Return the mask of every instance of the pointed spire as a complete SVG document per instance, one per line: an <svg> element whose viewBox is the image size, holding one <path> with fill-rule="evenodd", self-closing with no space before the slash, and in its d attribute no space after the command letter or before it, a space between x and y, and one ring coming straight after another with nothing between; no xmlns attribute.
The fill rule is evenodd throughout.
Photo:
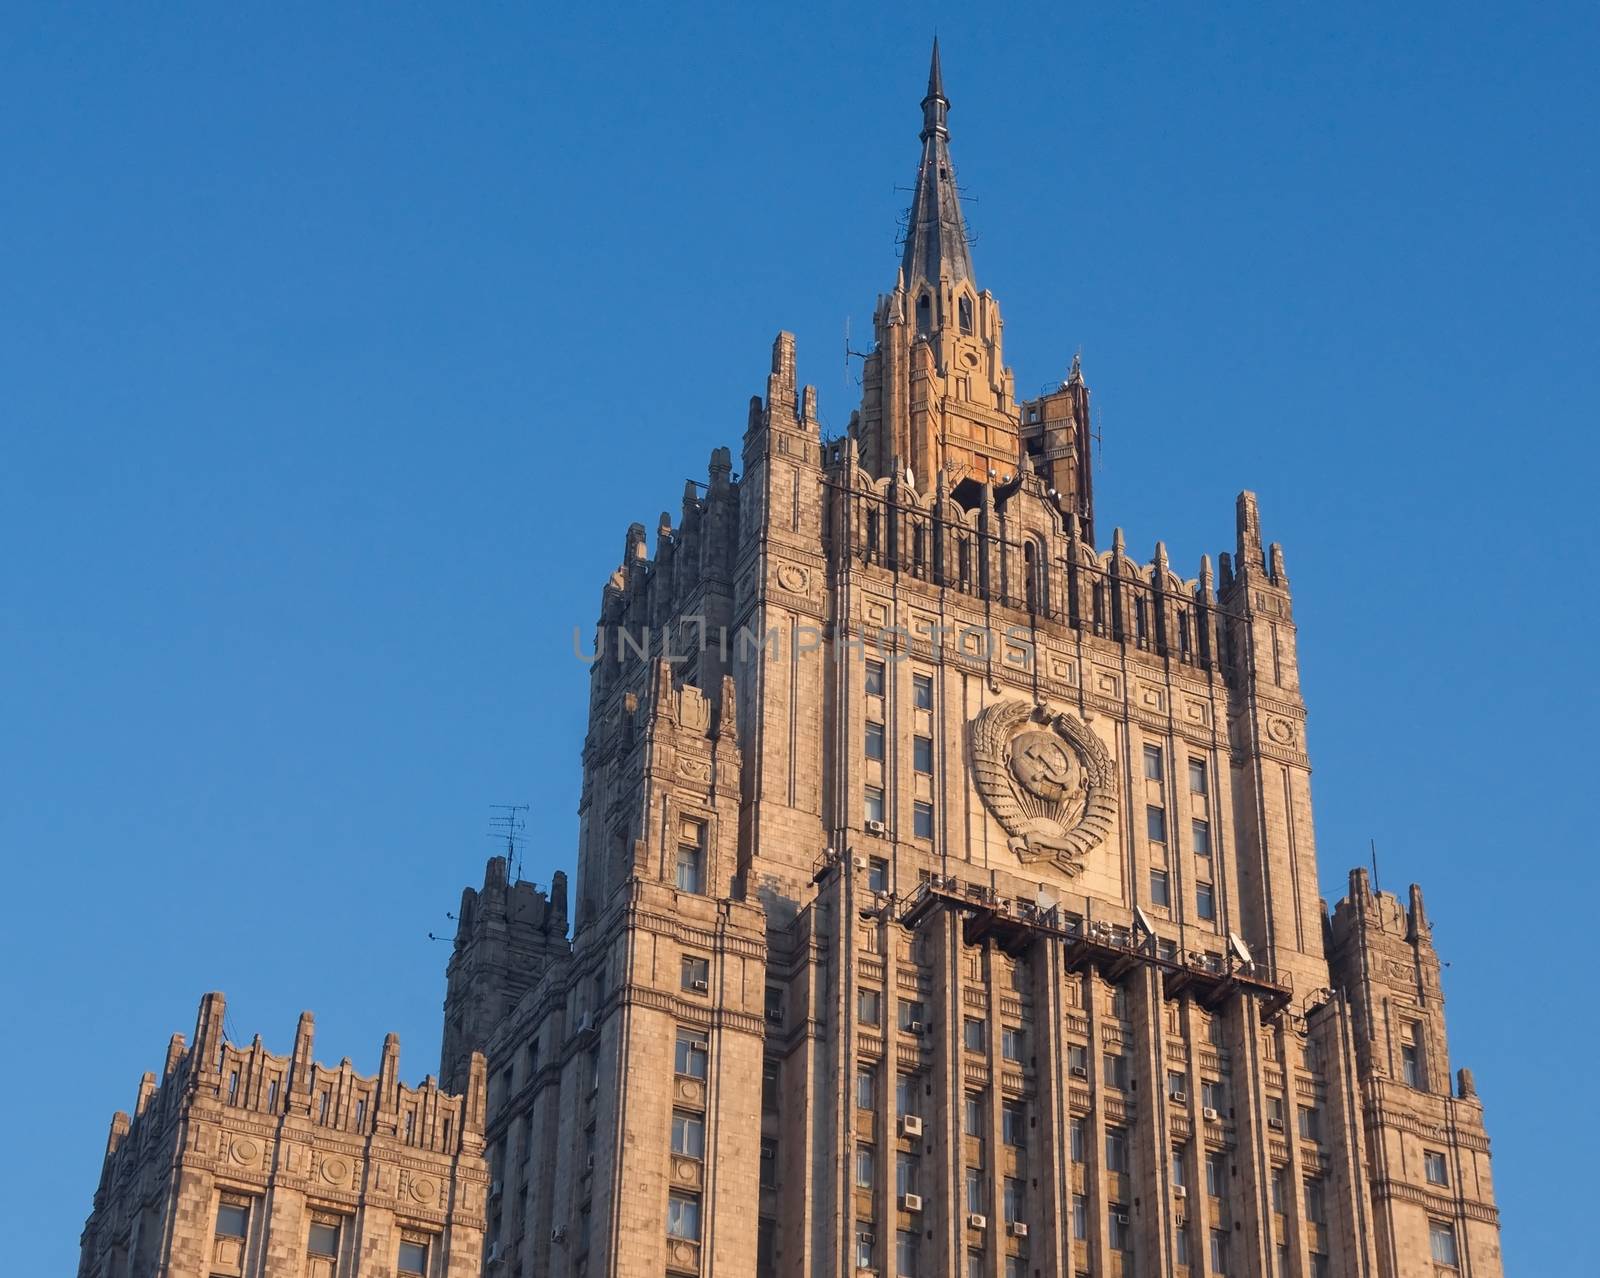
<svg viewBox="0 0 1600 1278"><path fill-rule="evenodd" d="M908 222L902 272L906 285L915 288L919 282L935 283L944 278L954 283L974 277L948 144L947 118L950 104L944 94L938 42L935 37L927 93L923 101L922 155Z"/></svg>

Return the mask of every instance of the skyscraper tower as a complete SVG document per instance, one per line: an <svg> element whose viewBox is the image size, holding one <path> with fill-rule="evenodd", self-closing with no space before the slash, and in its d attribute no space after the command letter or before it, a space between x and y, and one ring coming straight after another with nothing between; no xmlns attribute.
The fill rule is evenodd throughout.
<svg viewBox="0 0 1600 1278"><path fill-rule="evenodd" d="M1196 1274L1369 1278L1502 1273L1487 1144L1470 1075L1450 1081L1436 957L1419 891L1405 903L1374 891L1360 871L1331 915L1320 900L1292 595L1281 548L1263 542L1255 496L1238 496L1233 547L1182 577L1160 543L1147 564L1097 537L1089 458L1089 392L1077 360L1053 392L1020 402L1003 355L999 303L978 284L950 153L949 108L936 44L922 115L920 156L899 275L877 304L860 408L843 439L822 437L814 388L799 384L794 338L778 335L764 395L751 401L738 477L725 447L654 535L635 523L602 597L586 737L572 943L488 944L479 909L452 965L447 1083L478 1048L488 1053L488 1273L534 1278L905 1275L983 1278ZM505 899L504 872L492 868L483 901Z"/></svg>

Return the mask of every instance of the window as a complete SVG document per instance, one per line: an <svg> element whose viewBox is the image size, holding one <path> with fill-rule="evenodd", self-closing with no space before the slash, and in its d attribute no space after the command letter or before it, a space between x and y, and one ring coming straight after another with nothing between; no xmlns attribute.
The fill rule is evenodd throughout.
<svg viewBox="0 0 1600 1278"><path fill-rule="evenodd" d="M980 1052L985 1049L985 1024L982 1020L966 1016L963 1023L963 1042L966 1049L971 1051Z"/></svg>
<svg viewBox="0 0 1600 1278"><path fill-rule="evenodd" d="M704 1155L704 1118L701 1114L684 1111L674 1111L672 1122L672 1153L694 1159L702 1159Z"/></svg>
<svg viewBox="0 0 1600 1278"><path fill-rule="evenodd" d="M703 957L686 955L681 958L681 988L686 991L705 993L709 986L709 961Z"/></svg>
<svg viewBox="0 0 1600 1278"><path fill-rule="evenodd" d="M968 1213L983 1213L985 1200L982 1171L975 1168L967 1168L965 1175L965 1193Z"/></svg>
<svg viewBox="0 0 1600 1278"><path fill-rule="evenodd" d="M1002 1108L1002 1139L1008 1146L1020 1146L1025 1143L1026 1123L1025 1107L1020 1100L1006 1100Z"/></svg>
<svg viewBox="0 0 1600 1278"><path fill-rule="evenodd" d="M401 1276L426 1275L428 1267L428 1243L414 1240L402 1240L399 1245L397 1268Z"/></svg>
<svg viewBox="0 0 1600 1278"><path fill-rule="evenodd" d="M868 1145L862 1144L857 1146L855 1164L855 1182L858 1188L871 1189L875 1184L876 1163L874 1149Z"/></svg>
<svg viewBox="0 0 1600 1278"><path fill-rule="evenodd" d="M900 999L898 1005L898 1024L900 1029L910 1031L915 1027L920 1029L925 1019L923 1004L918 1000Z"/></svg>
<svg viewBox="0 0 1600 1278"><path fill-rule="evenodd" d="M782 987L774 986L768 986L765 991L765 1016L767 1021L781 1026L784 1020L784 993Z"/></svg>
<svg viewBox="0 0 1600 1278"><path fill-rule="evenodd" d="M1319 1109L1314 1107L1300 1106L1298 1112L1298 1128L1301 1139L1317 1141L1322 1140L1322 1128Z"/></svg>
<svg viewBox="0 0 1600 1278"><path fill-rule="evenodd" d="M885 690L885 669L882 661L868 660L865 666L865 694L870 697L874 696L883 697Z"/></svg>
<svg viewBox="0 0 1600 1278"><path fill-rule="evenodd" d="M863 988L858 993L858 1019L863 1025L876 1026L881 1023L881 993L875 989Z"/></svg>
<svg viewBox="0 0 1600 1278"><path fill-rule="evenodd" d="M1166 824L1164 807L1156 805L1147 805L1146 812L1147 838L1153 842L1166 843Z"/></svg>
<svg viewBox="0 0 1600 1278"><path fill-rule="evenodd" d="M1225 1085L1219 1080L1202 1080L1202 1104L1204 1108L1212 1109L1221 1113L1227 1109L1227 1098Z"/></svg>
<svg viewBox="0 0 1600 1278"><path fill-rule="evenodd" d="M1209 1196L1219 1198L1225 1194L1227 1180L1226 1157L1225 1152L1218 1150L1207 1150L1205 1157L1205 1168L1206 1190Z"/></svg>
<svg viewBox="0 0 1600 1278"><path fill-rule="evenodd" d="M678 1075L702 1080L706 1079L708 1071L708 1045L700 1036L698 1031L687 1029L679 1029L676 1040L675 1055L675 1070Z"/></svg>
<svg viewBox="0 0 1600 1278"><path fill-rule="evenodd" d="M1208 793L1208 775L1206 763L1202 758L1190 757L1188 761L1188 778L1190 791L1195 794L1204 795Z"/></svg>
<svg viewBox="0 0 1600 1278"><path fill-rule="evenodd" d="M921 736L915 736L913 742L913 762L915 772L923 774L931 774L933 770L933 742L931 737Z"/></svg>
<svg viewBox="0 0 1600 1278"><path fill-rule="evenodd" d="M1143 748L1143 755L1144 777L1148 780L1158 782L1162 781L1164 777L1164 768L1163 753L1161 747L1147 744Z"/></svg>
<svg viewBox="0 0 1600 1278"><path fill-rule="evenodd" d="M1074 1194L1072 1201L1072 1235L1075 1240L1087 1240L1088 1220L1087 1198L1081 1194Z"/></svg>
<svg viewBox="0 0 1600 1278"><path fill-rule="evenodd" d="M1279 1215L1286 1214L1288 1191L1288 1170L1286 1165L1274 1165L1271 1171L1271 1197L1272 1211Z"/></svg>
<svg viewBox="0 0 1600 1278"><path fill-rule="evenodd" d="M1128 1139L1125 1127L1107 1126L1105 1140L1107 1170L1116 1173L1125 1173L1129 1170L1128 1159Z"/></svg>
<svg viewBox="0 0 1600 1278"><path fill-rule="evenodd" d="M966 1136L979 1137L983 1134L983 1097L981 1093L969 1092L964 1095L963 1131Z"/></svg>
<svg viewBox="0 0 1600 1278"><path fill-rule="evenodd" d="M1123 1020L1129 1019L1129 1006L1128 993L1126 987L1120 985L1113 988L1111 995L1111 1012L1114 1017Z"/></svg>
<svg viewBox="0 0 1600 1278"><path fill-rule="evenodd" d="M1014 1062L1021 1062L1023 1058L1024 1042L1024 1032L1020 1027L1003 1026L1001 1036L1001 1048L1003 1059Z"/></svg>
<svg viewBox="0 0 1600 1278"><path fill-rule="evenodd" d="M336 1224L314 1221L309 1228L307 1249L308 1255L320 1257L336 1257L338 1252L339 1229Z"/></svg>
<svg viewBox="0 0 1600 1278"><path fill-rule="evenodd" d="M918 839L931 840L934 834L933 806L931 802L918 800L914 801L913 810L914 822L913 829L914 837Z"/></svg>
<svg viewBox="0 0 1600 1278"><path fill-rule="evenodd" d="M882 722L867 721L865 728L865 753L867 759L881 761L885 758L885 730Z"/></svg>
<svg viewBox="0 0 1600 1278"><path fill-rule="evenodd" d="M355 1109L354 1118L355 1126L359 1129L363 1126L366 1112L367 1102L364 1098L357 1101Z"/></svg>
<svg viewBox="0 0 1600 1278"><path fill-rule="evenodd" d="M966 1278L984 1278L984 1272L983 1257L981 1251L969 1250L967 1254L966 1267Z"/></svg>
<svg viewBox="0 0 1600 1278"><path fill-rule="evenodd" d="M686 893L702 894L704 890L704 860L702 848L685 844L679 846L677 851L675 876L677 889Z"/></svg>
<svg viewBox="0 0 1600 1278"><path fill-rule="evenodd" d="M896 1237L896 1268L900 1274L912 1274L916 1271L917 1235L914 1231L898 1230Z"/></svg>
<svg viewBox="0 0 1600 1278"><path fill-rule="evenodd" d="M1218 1274L1227 1274L1227 1264L1228 1236L1225 1230L1214 1229L1210 1230L1210 1263L1211 1271Z"/></svg>
<svg viewBox="0 0 1600 1278"><path fill-rule="evenodd" d="M248 1220L248 1208L242 1204L222 1203L218 1207L215 1230L215 1234L219 1237L236 1238L241 1239L246 1236Z"/></svg>
<svg viewBox="0 0 1600 1278"><path fill-rule="evenodd" d="M913 679L914 708L921 710L931 710L933 705L933 681L931 675L923 674L914 674Z"/></svg>
<svg viewBox="0 0 1600 1278"><path fill-rule="evenodd" d="M1330 1278L1331 1269L1329 1257L1326 1253L1312 1252L1310 1256L1312 1278Z"/></svg>
<svg viewBox="0 0 1600 1278"><path fill-rule="evenodd" d="M759 1187L766 1189L777 1189L777 1142L775 1138L762 1138L760 1148Z"/></svg>
<svg viewBox="0 0 1600 1278"><path fill-rule="evenodd" d="M873 1264L873 1237L871 1233L862 1231L857 1234L855 1247L856 1265L857 1269L871 1269Z"/></svg>
<svg viewBox="0 0 1600 1278"><path fill-rule="evenodd" d="M876 1075L874 1069L870 1067L863 1067L858 1070L857 1076L856 1103L858 1108L873 1109L876 1105Z"/></svg>
<svg viewBox="0 0 1600 1278"><path fill-rule="evenodd" d="M1431 1221L1429 1226L1431 1255L1434 1263L1454 1268L1458 1266L1459 1259L1455 1231L1451 1223L1440 1221Z"/></svg>
<svg viewBox="0 0 1600 1278"><path fill-rule="evenodd" d="M1176 1265L1187 1268L1191 1263L1189 1232L1187 1227L1180 1226L1176 1232L1176 1242L1174 1258Z"/></svg>
<svg viewBox="0 0 1600 1278"><path fill-rule="evenodd" d="M1112 1249L1118 1251L1127 1251L1132 1249L1133 1234L1126 1204L1114 1203L1108 1207L1109 1242Z"/></svg>
<svg viewBox="0 0 1600 1278"><path fill-rule="evenodd" d="M907 1194L917 1193L916 1161L910 1154L898 1153L896 1159L896 1195L902 1198Z"/></svg>
<svg viewBox="0 0 1600 1278"><path fill-rule="evenodd" d="M1320 1178L1313 1177L1305 1180L1304 1185L1307 1218L1313 1222L1321 1224L1326 1222L1326 1206L1324 1184Z"/></svg>
<svg viewBox="0 0 1600 1278"><path fill-rule="evenodd" d="M1442 1152L1430 1151L1424 1151L1424 1165L1426 1180L1431 1184L1442 1186L1449 1186L1449 1180L1445 1156Z"/></svg>
<svg viewBox="0 0 1600 1278"><path fill-rule="evenodd" d="M1170 893L1168 872L1164 869L1153 868L1150 872L1150 897L1152 904L1165 908L1170 907Z"/></svg>
<svg viewBox="0 0 1600 1278"><path fill-rule="evenodd" d="M1275 1130L1283 1130L1285 1115L1285 1101L1282 1096L1270 1095L1266 1098L1268 1126L1275 1126Z"/></svg>
<svg viewBox="0 0 1600 1278"><path fill-rule="evenodd" d="M875 893L889 891L889 867L886 858L874 857L868 860L868 889Z"/></svg>
<svg viewBox="0 0 1600 1278"><path fill-rule="evenodd" d="M1126 1057L1120 1054L1103 1053L1103 1082L1106 1087L1121 1090L1128 1090L1128 1062Z"/></svg>
<svg viewBox="0 0 1600 1278"><path fill-rule="evenodd" d="M973 330L973 312L971 298L963 293L958 299L957 305L958 315L958 324L960 331L964 334L971 334Z"/></svg>
<svg viewBox="0 0 1600 1278"><path fill-rule="evenodd" d="M1004 1182L1003 1197L1003 1209L1004 1219L1008 1224L1022 1219L1025 1214L1025 1190L1024 1181L1019 1178L1007 1177Z"/></svg>
<svg viewBox="0 0 1600 1278"><path fill-rule="evenodd" d="M869 822L880 824L884 821L884 792L881 787L867 786L865 790L864 798L865 820Z"/></svg>
<svg viewBox="0 0 1600 1278"><path fill-rule="evenodd" d="M1191 839L1195 854L1204 857L1209 857L1211 853L1211 843L1209 821L1202 819L1192 819L1191 824Z"/></svg>
<svg viewBox="0 0 1600 1278"><path fill-rule="evenodd" d="M1084 1119L1075 1117L1070 1120L1069 1127L1069 1145L1071 1161L1076 1164L1081 1164L1085 1161L1086 1153L1086 1140Z"/></svg>
<svg viewBox="0 0 1600 1278"><path fill-rule="evenodd" d="M1170 1099L1187 1095L1187 1078L1186 1073L1179 1071L1168 1071L1167 1078L1167 1093Z"/></svg>
<svg viewBox="0 0 1600 1278"><path fill-rule="evenodd" d="M1174 1186L1187 1186L1186 1158L1187 1147L1183 1145L1173 1147L1171 1154L1171 1179Z"/></svg>
<svg viewBox="0 0 1600 1278"><path fill-rule="evenodd" d="M896 1116L903 1116L915 1112L913 1101L915 1096L916 1080L915 1074L897 1073L896 1078Z"/></svg>
<svg viewBox="0 0 1600 1278"><path fill-rule="evenodd" d="M701 1234L700 1212L701 1206L698 1195L673 1190L669 1196L668 1235L673 1238L698 1242Z"/></svg>
<svg viewBox="0 0 1600 1278"><path fill-rule="evenodd" d="M1421 1030L1419 1024L1413 1021L1408 1023L1405 1028L1405 1040L1402 1044L1401 1051L1403 1080L1407 1086L1418 1089L1423 1088L1423 1076L1421 1060Z"/></svg>
<svg viewBox="0 0 1600 1278"><path fill-rule="evenodd" d="M1075 1077L1087 1077L1087 1047L1082 1044L1073 1043L1068 1045L1068 1056L1069 1072Z"/></svg>
<svg viewBox="0 0 1600 1278"><path fill-rule="evenodd" d="M1196 908L1197 916L1203 920L1213 920L1215 916L1214 887L1210 882L1198 882L1196 886Z"/></svg>

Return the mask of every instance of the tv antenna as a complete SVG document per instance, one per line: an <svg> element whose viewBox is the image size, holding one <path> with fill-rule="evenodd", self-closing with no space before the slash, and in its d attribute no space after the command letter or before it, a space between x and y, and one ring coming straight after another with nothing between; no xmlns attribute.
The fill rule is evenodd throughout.
<svg viewBox="0 0 1600 1278"><path fill-rule="evenodd" d="M504 841L509 877L512 882L520 882L521 846L527 823L523 814L529 811L529 804L492 804L496 814L490 818L491 830L486 837Z"/></svg>
<svg viewBox="0 0 1600 1278"><path fill-rule="evenodd" d="M851 344L851 320L847 314L844 325L843 354L844 375L846 386L850 385L849 361L852 357L864 359L871 353L852 349Z"/></svg>

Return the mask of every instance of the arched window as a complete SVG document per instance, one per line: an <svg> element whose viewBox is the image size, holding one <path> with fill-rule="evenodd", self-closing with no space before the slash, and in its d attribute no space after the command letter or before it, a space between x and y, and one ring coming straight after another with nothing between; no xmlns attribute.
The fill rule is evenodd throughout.
<svg viewBox="0 0 1600 1278"><path fill-rule="evenodd" d="M879 545L879 513L875 507L869 507L866 516L866 550L869 557L877 553Z"/></svg>
<svg viewBox="0 0 1600 1278"><path fill-rule="evenodd" d="M970 539L966 537L961 537L958 544L958 576L960 587L965 590L970 589L972 565L971 560L971 546Z"/></svg>
<svg viewBox="0 0 1600 1278"><path fill-rule="evenodd" d="M925 292L918 299L916 310L917 320L917 330L919 334L926 334L931 332L933 327L931 301L930 295Z"/></svg>
<svg viewBox="0 0 1600 1278"><path fill-rule="evenodd" d="M1039 613L1042 609L1043 601L1040 556L1035 543L1030 540L1024 544L1024 586L1026 607L1030 613Z"/></svg>
<svg viewBox="0 0 1600 1278"><path fill-rule="evenodd" d="M971 299L964 293L960 298L958 304L958 316L960 332L964 334L971 334L973 330L973 313Z"/></svg>

